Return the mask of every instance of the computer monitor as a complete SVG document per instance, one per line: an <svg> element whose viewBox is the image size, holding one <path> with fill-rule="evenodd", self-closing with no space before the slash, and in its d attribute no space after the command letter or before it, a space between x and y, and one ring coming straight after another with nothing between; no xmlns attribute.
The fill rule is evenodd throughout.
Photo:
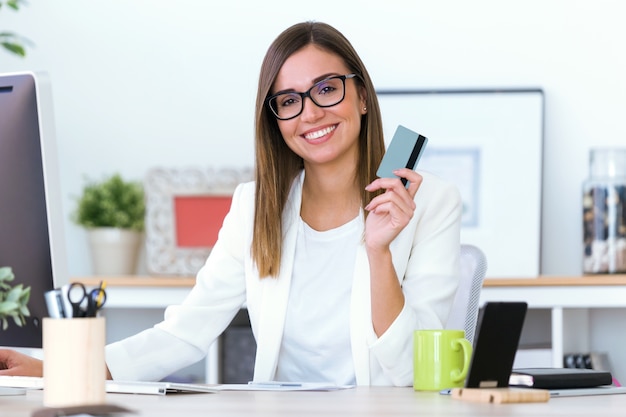
<svg viewBox="0 0 626 417"><path fill-rule="evenodd" d="M61 197L55 139L51 89L46 73L20 73L0 74L0 266L11 266L15 276L12 286L20 283L32 287L28 306L30 313L25 326L19 328L10 318L8 330L0 330L0 346L36 351L42 347L42 320L47 314L44 293L51 289L65 284L68 280L61 205Z"/></svg>

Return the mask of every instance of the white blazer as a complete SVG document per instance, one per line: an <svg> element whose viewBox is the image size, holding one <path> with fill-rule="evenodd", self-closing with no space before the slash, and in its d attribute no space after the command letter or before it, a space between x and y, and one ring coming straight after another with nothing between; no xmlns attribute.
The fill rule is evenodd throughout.
<svg viewBox="0 0 626 417"><path fill-rule="evenodd" d="M106 347L107 364L114 379L139 380L157 380L204 357L213 341L222 333L237 312L246 305L257 344L254 379L260 381L272 380L275 374L286 315L300 209L303 173L294 181L283 218L284 241L279 277L260 279L250 255L254 209L254 183L241 184L234 192L231 208L225 219L216 244L202 269L198 272L196 284L182 304L168 307L163 321L152 328ZM371 320L370 271L364 245L358 247L354 270L350 303L350 337L357 384L410 386L413 382L413 330L442 328L447 319L459 281L459 255L461 204L458 189L428 172L421 172L424 181L415 197L416 207L413 218L391 245L394 266L405 296L405 306L390 328L380 337L375 336Z"/></svg>

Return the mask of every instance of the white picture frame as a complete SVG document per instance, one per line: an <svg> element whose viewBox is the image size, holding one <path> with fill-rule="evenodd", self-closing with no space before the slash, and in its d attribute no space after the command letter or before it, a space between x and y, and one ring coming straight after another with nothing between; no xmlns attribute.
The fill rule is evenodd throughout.
<svg viewBox="0 0 626 417"><path fill-rule="evenodd" d="M540 273L541 205L543 144L544 95L541 89L501 89L497 90L431 90L379 91L378 96L384 123L385 141L390 141L398 123L429 138L429 142L416 169L431 171L455 183L461 192L464 208L460 242L477 245L485 252L488 262L487 277L502 278L537 277Z"/></svg>
<svg viewBox="0 0 626 417"><path fill-rule="evenodd" d="M191 167L181 168L169 168L157 167L148 171L145 180L146 208L146 265L149 272L156 275L179 275L184 276L195 275L205 262L217 237L217 232L229 207L233 192L238 184L252 180L253 174L250 168L237 169L226 168L220 169Z"/></svg>

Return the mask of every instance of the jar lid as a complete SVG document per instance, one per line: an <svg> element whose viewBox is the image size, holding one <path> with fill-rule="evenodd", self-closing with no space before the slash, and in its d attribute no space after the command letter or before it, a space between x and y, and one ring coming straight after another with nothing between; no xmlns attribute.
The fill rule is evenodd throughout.
<svg viewBox="0 0 626 417"><path fill-rule="evenodd" d="M598 178L607 177L611 178L616 177L626 177L626 148L596 148L590 150L590 157L589 161L590 165L590 176Z"/></svg>

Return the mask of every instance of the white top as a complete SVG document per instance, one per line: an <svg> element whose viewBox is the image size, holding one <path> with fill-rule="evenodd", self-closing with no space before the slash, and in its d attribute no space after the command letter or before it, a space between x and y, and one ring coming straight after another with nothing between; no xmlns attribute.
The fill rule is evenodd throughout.
<svg viewBox="0 0 626 417"><path fill-rule="evenodd" d="M301 219L298 229L293 272L283 336L276 373L276 381L322 382L334 382L338 385L354 385L356 381L350 341L350 297L352 286L352 276L357 247L363 235L363 216L359 215L351 221L337 228L326 231L315 231Z"/></svg>
<svg viewBox="0 0 626 417"><path fill-rule="evenodd" d="M157 380L177 370L201 360L207 353L211 345L245 304L257 346L254 375L254 381L274 381L288 310L302 197L303 172L294 182L283 213L283 242L280 269L277 277L260 277L250 251L254 225L255 183L242 184L235 190L230 211L225 218L216 243L204 266L197 275L196 284L182 304L168 307L163 322L136 335L106 346L106 362L115 380ZM391 326L379 338L374 331L371 316L371 296L369 263L364 243L359 242L353 264L350 300L350 341L357 385L387 385L410 386L413 381L413 330L440 328L446 323L459 281L460 223L462 206L458 188L429 173L422 172L423 181L414 199L416 206L413 218L390 245L395 270L405 296L405 305Z"/></svg>

